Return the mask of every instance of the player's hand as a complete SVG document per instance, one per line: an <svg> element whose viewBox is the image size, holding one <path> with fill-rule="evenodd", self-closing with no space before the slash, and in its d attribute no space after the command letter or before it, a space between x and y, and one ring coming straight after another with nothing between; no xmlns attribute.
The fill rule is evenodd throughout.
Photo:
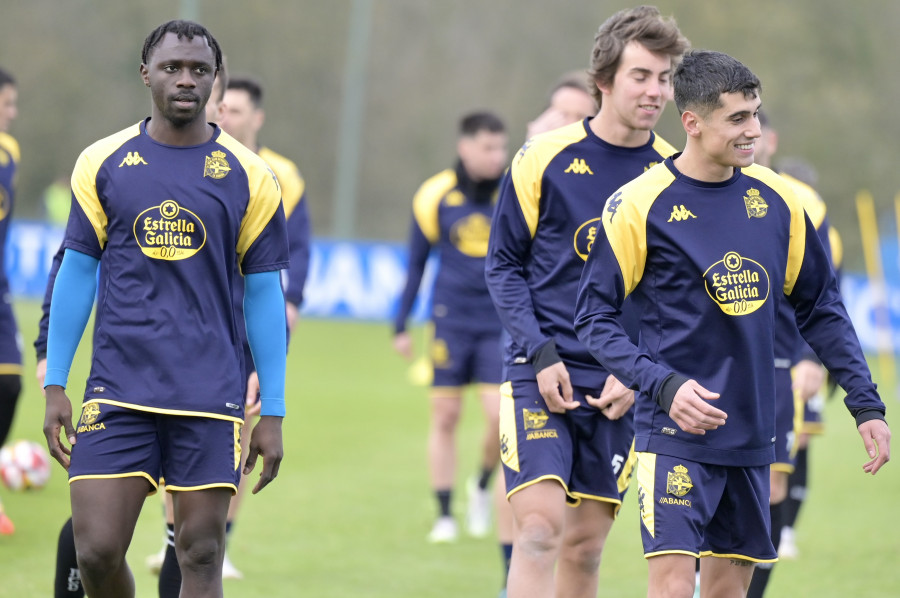
<svg viewBox="0 0 900 598"><path fill-rule="evenodd" d="M245 398L245 420L249 419L254 416L259 415L261 408L261 403L259 400L259 381L257 372L253 371L248 377L247 384L247 390Z"/></svg>
<svg viewBox="0 0 900 598"><path fill-rule="evenodd" d="M891 434L888 425L884 420L878 419L874 419L865 422L858 426L858 430L862 438L868 454L871 460L864 464L863 469L865 473L870 473L874 476L880 468L890 460L890 438Z"/></svg>
<svg viewBox="0 0 900 598"><path fill-rule="evenodd" d="M43 395L46 397L46 393L44 389L44 381L46 376L47 362L46 358L42 358L37 362L35 375L40 389Z"/></svg>
<svg viewBox="0 0 900 598"><path fill-rule="evenodd" d="M727 413L711 405L706 401L718 399L720 395L706 389L694 380L688 380L677 391L670 409L669 415L682 430L688 433L704 436L707 430L714 430L726 423Z"/></svg>
<svg viewBox="0 0 900 598"><path fill-rule="evenodd" d="M413 361L413 346L411 337L408 332L404 331L396 334L393 339L393 348L398 354L408 361Z"/></svg>
<svg viewBox="0 0 900 598"><path fill-rule="evenodd" d="M556 413L564 413L579 406L579 402L573 400L573 392L569 374L563 363L559 361L541 370L536 376L539 390L550 411Z"/></svg>
<svg viewBox="0 0 900 598"><path fill-rule="evenodd" d="M289 332L293 332L294 328L299 316L299 310L298 306L290 302L285 301L286 313L286 320Z"/></svg>
<svg viewBox="0 0 900 598"><path fill-rule="evenodd" d="M616 420L622 417L630 408L634 403L634 392L625 386L610 374L607 378L599 397L595 398L590 395L586 395L586 401L591 405L597 408L610 420Z"/></svg>
<svg viewBox="0 0 900 598"><path fill-rule="evenodd" d="M804 359L798 362L794 367L792 373L792 388L799 391L802 399L805 402L817 394L823 385L825 380L825 371L823 366L811 360Z"/></svg>
<svg viewBox="0 0 900 598"><path fill-rule="evenodd" d="M257 483L252 491L253 495L257 493L276 478L283 456L282 429L283 417L271 416L261 416L258 423L252 430L247 458L243 470L243 475L249 475L254 469L258 456L263 456L263 467Z"/></svg>
<svg viewBox="0 0 900 598"><path fill-rule="evenodd" d="M71 449L60 441L60 432L64 430L69 446L76 444L76 433L72 421L72 407L63 387L56 385L52 385L45 388L46 403L44 424L43 429L47 442L50 455L60 463L65 469L69 469Z"/></svg>

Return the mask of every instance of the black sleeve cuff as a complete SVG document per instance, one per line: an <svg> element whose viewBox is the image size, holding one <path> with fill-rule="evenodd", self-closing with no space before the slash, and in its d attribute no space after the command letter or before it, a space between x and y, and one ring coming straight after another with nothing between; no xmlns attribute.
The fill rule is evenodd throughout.
<svg viewBox="0 0 900 598"><path fill-rule="evenodd" d="M661 385L659 390L656 395L655 399L658 405L668 414L673 402L675 396L678 390L690 378L674 373L666 377Z"/></svg>
<svg viewBox="0 0 900 598"><path fill-rule="evenodd" d="M555 340L551 339L537 350L532 358L532 363L535 374L548 367L562 361L557 351Z"/></svg>
<svg viewBox="0 0 900 598"><path fill-rule="evenodd" d="M46 353L46 349L45 349L41 351L37 351L36 356L36 361L41 361L42 359L46 359L47 354Z"/></svg>
<svg viewBox="0 0 900 598"><path fill-rule="evenodd" d="M851 410L851 413L855 419L857 427L866 422L871 420L878 419L885 421L885 414L880 410L872 408L864 408L862 409Z"/></svg>

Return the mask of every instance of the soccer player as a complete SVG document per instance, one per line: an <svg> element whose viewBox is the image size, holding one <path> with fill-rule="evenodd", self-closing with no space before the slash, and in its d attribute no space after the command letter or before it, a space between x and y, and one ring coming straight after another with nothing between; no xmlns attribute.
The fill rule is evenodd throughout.
<svg viewBox="0 0 900 598"><path fill-rule="evenodd" d="M18 88L15 79L6 71L0 68L0 448L4 445L11 428L21 388L21 372L22 366L20 342L11 304L3 257L11 214L14 206L16 175L20 158L20 150L17 142L8 132L11 124L17 115ZM5 512L0 499L0 535L12 535L15 530L14 524Z"/></svg>
<svg viewBox="0 0 900 598"><path fill-rule="evenodd" d="M311 236L309 214L305 191L306 184L294 162L259 143L258 136L265 119L265 113L262 106L263 90L259 83L249 78L234 78L228 81L223 103L224 109L220 124L223 130L263 158L275 174L281 188L283 205L287 224L290 253L290 265L287 271L285 290L286 318L289 332L294 330L303 296L303 291L308 272ZM228 539L247 485L246 479L242 479L237 492L230 505L226 525L226 539ZM251 371L247 390L248 406L247 417L258 415L259 407L256 397L258 389L258 379L255 372ZM240 571L234 567L226 553L223 563L224 577L239 579L243 577ZM243 285L236 284L235 308L240 310L243 296ZM245 361L252 367L252 356L245 344Z"/></svg>
<svg viewBox="0 0 900 598"><path fill-rule="evenodd" d="M62 527L58 538L54 587L54 598L83 598L84 592L78 568L71 516ZM178 597L181 584L181 574L175 553L174 534L174 515L169 493L165 493L164 508L167 530L166 538L161 551L147 557L147 563L153 573L160 574L159 589L160 598ZM51 299L55 279L63 258L65 247L63 242L54 257L48 277L48 282L43 302L38 335L34 343L36 354L36 370L35 375L42 392L46 373L47 337ZM224 113L223 100L228 79L226 58L223 54L222 64L217 72L210 96L205 107L207 122L218 123ZM223 564L223 577L227 579L227 552ZM242 450L245 455L247 446L242 445Z"/></svg>
<svg viewBox="0 0 900 598"><path fill-rule="evenodd" d="M51 302L48 342L45 432L52 455L69 471L74 531L82 580L90 597L134 596L134 582L124 557L142 504L163 476L173 496L176 546L183 575L182 596L222 596L221 573L226 512L240 477L237 443L243 416L243 359L232 302L234 272L238 264L246 284L245 315L248 337L261 383L261 419L253 430L244 474L251 472L259 456L265 458L255 493L275 479L282 456L281 423L284 415L285 311L279 271L287 266L288 248L280 191L274 176L262 160L205 119L204 109L222 56L217 42L203 26L187 21L170 21L153 30L144 43L140 73L152 96L151 117L92 145L80 155L73 174L73 204L65 239L65 253L53 290L67 300ZM64 390L73 356L93 304L98 264L100 276L92 365L77 433L71 422L71 403Z"/></svg>
<svg viewBox="0 0 900 598"><path fill-rule="evenodd" d="M439 256L440 264L434 285L432 313L433 337L429 351L433 369L432 387L430 391L431 413L427 452L431 483L438 505L439 516L428 536L430 542L454 542L458 537L457 524L450 510L456 470L456 430L460 415L464 388L476 381L486 421L481 453L480 472L468 485L467 532L476 537L486 536L490 526L490 506L489 481L498 464L500 449L497 436L499 403L501 325L493 306L484 281L484 262L491 219L499 183L508 159L506 129L500 118L490 112L474 112L460 119L457 146L458 160L455 168L442 171L424 182L414 197L409 247L409 264L406 282L395 317L393 345L396 352L409 361L413 355L412 343L406 324L423 277L427 259L433 251ZM498 507L503 503L498 491Z"/></svg>
<svg viewBox="0 0 900 598"><path fill-rule="evenodd" d="M775 329L776 423L775 461L770 467L770 503L771 537L776 553L780 547L783 508L788 491L788 477L794 471L800 423L799 411L821 388L824 381L824 371L814 354L806 351L795 321L793 310L787 301L781 300L777 302ZM830 259L829 225L824 202L810 186L782 172L781 176L791 184ZM758 114L761 134L754 146L754 163L770 168L778 146L778 135L765 112L759 109ZM764 594L774 563L761 563L756 566L748 593L748 598L761 598Z"/></svg>
<svg viewBox="0 0 900 598"><path fill-rule="evenodd" d="M527 125L527 138L583 120L596 114L597 106L583 71L577 71L564 75L551 89L547 108Z"/></svg>
<svg viewBox="0 0 900 598"><path fill-rule="evenodd" d="M599 27L592 50L590 76L599 110L594 117L529 139L518 153L505 177L493 221L486 267L488 286L509 338L504 351L505 382L501 388L501 454L516 531L507 591L511 598L596 596L601 552L630 477L631 413L633 394L596 362L577 339L572 323L576 290L584 262L597 233L603 198L675 150L652 131L671 95L670 73L688 44L672 19L663 18L655 7L643 7L617 12Z"/></svg>
<svg viewBox="0 0 900 598"><path fill-rule="evenodd" d="M701 565L701 594L723 598L744 597L756 563L777 560L769 533L769 466L775 459L775 370L773 366L776 307L782 293L794 308L798 330L848 393L845 402L855 419L869 457L862 471L874 474L890 459L890 432L884 419L885 407L875 389L852 324L843 305L827 255L791 184L763 166L754 165L754 144L759 137L760 80L741 63L719 52L698 51L687 54L674 75L675 99L687 137L685 149L610 195L578 291L575 325L579 337L598 360L629 387L639 392L635 415L635 444L643 545L649 568L648 596L689 597L693 594L695 558L706 555ZM640 315L639 347L632 343L617 320L624 298L631 297Z"/></svg>

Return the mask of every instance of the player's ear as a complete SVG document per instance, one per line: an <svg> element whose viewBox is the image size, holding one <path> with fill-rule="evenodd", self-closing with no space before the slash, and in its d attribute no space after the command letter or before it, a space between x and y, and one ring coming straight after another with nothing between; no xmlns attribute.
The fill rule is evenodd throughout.
<svg viewBox="0 0 900 598"><path fill-rule="evenodd" d="M139 69L140 74L145 86L150 87L149 76L149 72L148 68L146 64L142 63Z"/></svg>
<svg viewBox="0 0 900 598"><path fill-rule="evenodd" d="M700 124L701 118L694 112L690 110L685 110L681 116L683 127L687 134L692 137L699 137L700 133Z"/></svg>

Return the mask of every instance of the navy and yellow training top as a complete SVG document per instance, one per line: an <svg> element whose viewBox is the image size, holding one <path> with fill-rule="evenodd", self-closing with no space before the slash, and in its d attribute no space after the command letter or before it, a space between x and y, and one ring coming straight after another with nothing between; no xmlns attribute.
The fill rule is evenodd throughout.
<svg viewBox="0 0 900 598"><path fill-rule="evenodd" d="M167 146L146 135L146 120L89 146L78 158L72 178L73 204L63 246L101 260L91 369L84 398L146 410L240 420L243 412L243 322L237 319L232 301L237 262L243 275L286 269L288 262L288 245L279 184L263 160L217 127L210 141L194 146Z"/></svg>
<svg viewBox="0 0 900 598"><path fill-rule="evenodd" d="M485 274L494 303L509 335L504 350L505 377L509 379L510 367L519 364L534 364L536 355L553 341L574 385L601 389L608 375L576 337L573 325L576 293L583 266L598 233L604 200L614 191L675 151L673 147L651 132L649 141L640 147L626 148L606 143L592 132L587 119L529 139L519 151L503 181L492 228Z"/></svg>
<svg viewBox="0 0 900 598"><path fill-rule="evenodd" d="M776 296L783 293L793 307L800 331L847 392L845 402L859 422L883 417L885 407L876 391L851 322L844 307L828 257L791 185L767 168L755 165L738 170L725 182L709 183L692 179L678 172L671 158L615 192L605 204L602 227L587 262L579 288L575 324L578 335L596 358L626 385L639 391L635 415L635 449L720 465L757 466L773 463L775 434L774 339ZM711 403L728 414L726 425L700 436L683 432L666 413L677 388L689 377L722 396ZM637 347L628 339L616 318L625 296L631 296L640 315L640 339Z"/></svg>
<svg viewBox="0 0 900 598"><path fill-rule="evenodd" d="M0 131L0 374L21 374L22 365L20 341L9 294L9 285L4 264L9 226L15 201L15 191L18 166L20 159L20 148L14 137Z"/></svg>
<svg viewBox="0 0 900 598"><path fill-rule="evenodd" d="M432 301L432 320L444 327L450 327L457 330L501 334L502 328L487 289L484 277L484 263L499 180L475 182L468 177L461 163L457 163L456 168L444 170L424 182L413 199L413 214L410 230L408 274L406 284L401 296L394 322L395 333L403 332L422 279L429 254L433 251L439 256L439 265L434 285Z"/></svg>

